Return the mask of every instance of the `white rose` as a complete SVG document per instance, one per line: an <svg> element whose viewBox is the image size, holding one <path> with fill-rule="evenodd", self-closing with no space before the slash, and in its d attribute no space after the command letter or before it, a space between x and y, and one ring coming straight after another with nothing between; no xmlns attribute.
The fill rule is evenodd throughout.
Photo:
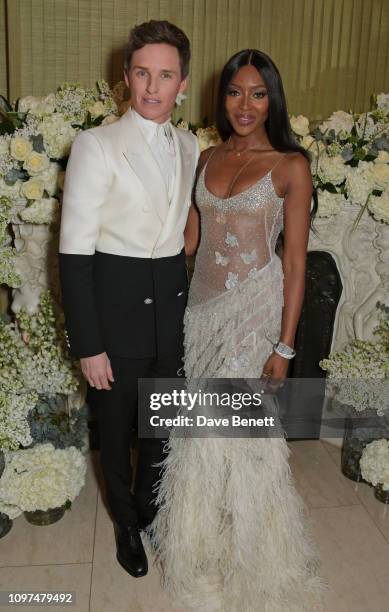
<svg viewBox="0 0 389 612"><path fill-rule="evenodd" d="M380 152L379 150L378 156L374 159L374 163L376 164L389 163L389 152L382 150Z"/></svg>
<svg viewBox="0 0 389 612"><path fill-rule="evenodd" d="M317 217L330 217L338 214L343 206L346 202L343 194L331 193L325 190L318 190L318 206Z"/></svg>
<svg viewBox="0 0 389 612"><path fill-rule="evenodd" d="M300 114L301 115L295 116L291 116L290 119L291 126L294 133L298 135L303 137L309 134L309 119Z"/></svg>
<svg viewBox="0 0 389 612"><path fill-rule="evenodd" d="M318 172L319 176L324 183L328 182L333 184L338 185L343 182L348 175L349 169L345 164L343 159L340 155L336 155L331 157L325 154L319 157Z"/></svg>
<svg viewBox="0 0 389 612"><path fill-rule="evenodd" d="M389 164L371 164L370 173L373 179L375 186L375 188L384 190L389 184Z"/></svg>
<svg viewBox="0 0 389 612"><path fill-rule="evenodd" d="M110 114L105 117L102 122L102 125L108 125L113 123L117 121L120 117L116 115L112 114Z"/></svg>
<svg viewBox="0 0 389 612"><path fill-rule="evenodd" d="M18 107L19 112L29 112L32 114L39 116L49 115L55 111L56 99L55 94L50 94L47 96L42 98L38 97L28 96L20 99Z"/></svg>
<svg viewBox="0 0 389 612"><path fill-rule="evenodd" d="M35 152L37 151L32 151L25 161L23 168L28 171L29 175L35 175L40 173L47 169L50 165L50 161L46 154Z"/></svg>
<svg viewBox="0 0 389 612"><path fill-rule="evenodd" d="M103 102L97 100L94 104L88 107L88 110L92 118L93 119L94 119L102 115L105 115L105 108Z"/></svg>
<svg viewBox="0 0 389 612"><path fill-rule="evenodd" d="M11 139L10 147L10 151L13 158L19 161L25 161L32 151L33 147L32 142L21 136L17 136Z"/></svg>
<svg viewBox="0 0 389 612"><path fill-rule="evenodd" d="M371 196L368 203L368 207L370 211L376 220L389 224L389 191L385 191L379 196Z"/></svg>
<svg viewBox="0 0 389 612"><path fill-rule="evenodd" d="M42 198L44 190L44 182L38 178L34 177L23 183L21 188L21 192L27 199L36 200Z"/></svg>
<svg viewBox="0 0 389 612"><path fill-rule="evenodd" d="M35 108L40 104L41 98L33 96L27 96L19 99L18 108L19 112L26 112L31 111Z"/></svg>
<svg viewBox="0 0 389 612"><path fill-rule="evenodd" d="M44 224L53 222L56 218L59 210L59 201L52 197L50 198L43 198L39 200L35 200L31 205L26 207L20 212L20 216L23 221L34 223Z"/></svg>
<svg viewBox="0 0 389 612"><path fill-rule="evenodd" d="M324 122L319 126L320 131L324 133L331 130L334 130L336 135L342 139L346 138L350 133L352 129L354 124L354 120L353 116L349 113L342 111L336 111Z"/></svg>
<svg viewBox="0 0 389 612"><path fill-rule="evenodd" d="M196 133L197 139L198 137L199 147L201 152L212 146L218 145L221 141L220 137L215 127L210 127L206 128L199 128Z"/></svg>

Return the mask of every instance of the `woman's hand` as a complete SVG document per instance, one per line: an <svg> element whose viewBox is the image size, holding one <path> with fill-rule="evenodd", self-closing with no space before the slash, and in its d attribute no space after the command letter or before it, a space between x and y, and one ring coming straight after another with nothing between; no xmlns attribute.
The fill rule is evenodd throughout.
<svg viewBox="0 0 389 612"><path fill-rule="evenodd" d="M268 389L268 390L273 391L277 390L282 384L287 375L289 365L290 361L274 352L269 357L263 366L263 370L261 375L261 379Z"/></svg>

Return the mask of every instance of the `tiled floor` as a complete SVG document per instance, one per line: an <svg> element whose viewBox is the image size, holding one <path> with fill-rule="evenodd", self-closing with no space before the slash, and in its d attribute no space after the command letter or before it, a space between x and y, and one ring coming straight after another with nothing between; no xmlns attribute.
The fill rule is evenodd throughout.
<svg viewBox="0 0 389 612"><path fill-rule="evenodd" d="M97 453L91 453L88 458L89 464L87 483L80 496L60 522L47 527L36 527L28 524L22 516L16 520L10 533L0 541L0 590L76 591L76 604L67 608L75 612L185 612L170 605L168 596L160 588L158 572L152 567L147 576L140 579L132 579L116 562L112 526L100 494L101 481ZM318 441L291 442L291 465L298 489L305 500L322 556L323 571L330 585L325 612L386 612L389 608L389 508L374 499L372 488L365 484L356 484L343 477L339 469L340 449ZM53 610L52 606L41 606L34 609Z"/></svg>

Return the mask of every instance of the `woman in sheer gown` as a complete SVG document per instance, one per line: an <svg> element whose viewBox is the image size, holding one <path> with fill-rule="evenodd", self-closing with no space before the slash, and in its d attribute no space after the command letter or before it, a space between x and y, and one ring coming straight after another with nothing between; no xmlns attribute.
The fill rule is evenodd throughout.
<svg viewBox="0 0 389 612"><path fill-rule="evenodd" d="M308 156L295 142L291 134L282 84L277 68L265 54L255 50L244 50L232 57L222 71L218 100L217 125L223 141L221 145L205 151L200 157L195 194L198 210L191 208L186 231L186 250L191 253L197 246L201 221L201 235L185 318L185 373L187 378L259 378L279 381L286 377L289 360L278 352L291 354L303 298L306 255L312 187ZM318 561L306 527L301 499L295 490L288 462L289 451L284 438L179 438L171 435L157 502L160 508L150 532L165 586L179 603L202 611L213 610L228 612L312 611L320 609L322 582L317 573ZM275 253L276 241L282 229L284 233L283 261Z"/></svg>

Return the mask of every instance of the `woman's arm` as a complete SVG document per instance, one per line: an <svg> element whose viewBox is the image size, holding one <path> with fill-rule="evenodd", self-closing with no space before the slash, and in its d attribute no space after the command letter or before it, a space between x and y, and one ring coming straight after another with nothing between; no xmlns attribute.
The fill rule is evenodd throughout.
<svg viewBox="0 0 389 612"><path fill-rule="evenodd" d="M189 256L194 255L198 246L200 238L200 219L198 209L193 202L190 208L186 225L184 232L185 250L186 255ZM195 188L198 178L203 167L210 155L214 147L210 147L202 152L200 155L196 171L195 184L192 196L192 201L194 202Z"/></svg>
<svg viewBox="0 0 389 612"><path fill-rule="evenodd" d="M308 161L301 154L294 154L288 159L288 163L282 164L283 183L285 187L284 214L284 243L282 261L284 276L284 305L282 317L280 341L294 348L295 336L304 298L305 282L306 256L309 235L310 219L310 211L312 192L312 180ZM263 372L275 379L281 379L286 377L289 361L273 352L263 367Z"/></svg>
<svg viewBox="0 0 389 612"><path fill-rule="evenodd" d="M199 214L194 204L192 204L190 208L186 225L184 232L185 250L186 257L192 255L196 252L199 242L200 228Z"/></svg>

